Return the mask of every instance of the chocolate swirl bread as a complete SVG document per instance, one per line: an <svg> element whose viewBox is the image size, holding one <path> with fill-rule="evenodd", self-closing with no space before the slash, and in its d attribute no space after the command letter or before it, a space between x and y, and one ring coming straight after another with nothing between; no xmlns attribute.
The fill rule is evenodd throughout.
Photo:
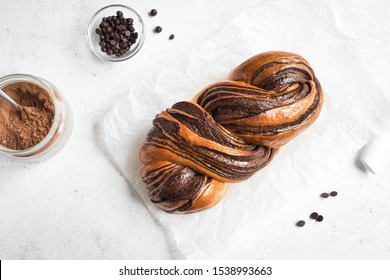
<svg viewBox="0 0 390 280"><path fill-rule="evenodd" d="M167 212L174 213L192 213L212 207L224 197L229 182L239 182L247 179L270 162L278 148L300 133L318 117L323 103L323 94L320 84L308 62L299 55L285 52L267 52L252 57L233 70L226 81L210 85L204 89L190 102L180 102L155 117L152 128L149 132L140 150L140 158L144 165L141 171L141 176L146 185L151 201Z"/></svg>

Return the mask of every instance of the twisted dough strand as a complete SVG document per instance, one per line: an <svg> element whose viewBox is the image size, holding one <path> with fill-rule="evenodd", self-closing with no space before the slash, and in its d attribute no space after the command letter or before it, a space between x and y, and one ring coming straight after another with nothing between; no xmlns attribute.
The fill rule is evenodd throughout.
<svg viewBox="0 0 390 280"><path fill-rule="evenodd" d="M197 95L192 102L180 102L155 117L153 126L140 150L140 158L144 165L141 176L146 185L150 199L165 211L173 213L190 213L204 210L218 203L226 193L228 182L238 182L247 179L270 162L279 147L285 144L311 124L319 115L323 101L322 89L311 68L305 59L295 54L284 52L267 52L252 57L233 70L229 76L229 80L208 86Z"/></svg>

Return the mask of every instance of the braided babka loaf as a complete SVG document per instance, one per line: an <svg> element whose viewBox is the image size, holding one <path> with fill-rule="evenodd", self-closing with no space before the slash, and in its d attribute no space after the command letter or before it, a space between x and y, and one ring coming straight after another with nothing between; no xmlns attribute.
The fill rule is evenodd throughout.
<svg viewBox="0 0 390 280"><path fill-rule="evenodd" d="M210 85L197 94L192 102L179 102L155 117L152 128L149 132L140 150L140 158L144 165L141 171L141 176L148 192L150 200L168 213L191 213L207 209L218 203L225 195L228 183L246 180L270 162L279 148L312 124L319 115L323 101L323 94L320 84L308 62L301 56L286 52L266 52L252 57L233 70L229 75L228 80Z"/></svg>

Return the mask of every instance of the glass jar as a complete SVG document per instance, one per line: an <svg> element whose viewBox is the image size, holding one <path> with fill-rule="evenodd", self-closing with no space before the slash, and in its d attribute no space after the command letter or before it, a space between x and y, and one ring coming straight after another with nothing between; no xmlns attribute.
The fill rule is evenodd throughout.
<svg viewBox="0 0 390 280"><path fill-rule="evenodd" d="M127 6L119 4L113 4L102 8L95 13L92 17L87 27L87 34L86 34L89 46L92 52L98 57L105 60L112 62L117 62L124 61L131 58L139 52L142 47L144 43L146 34L145 31L144 23L140 15L133 9ZM107 54L101 51L101 47L99 44L100 38L95 32L101 22L103 17L106 17L111 15L115 15L117 11L122 11L125 18L133 18L133 26L138 34L138 38L135 43L131 46L130 50L123 55L119 57L107 55Z"/></svg>
<svg viewBox="0 0 390 280"><path fill-rule="evenodd" d="M55 155L63 148L70 137L73 126L73 119L71 110L69 104L56 87L48 81L38 77L26 74L13 74L0 78L0 88L2 89L8 85L19 82L28 82L36 84L47 91L53 102L54 106L54 119L51 128L45 138L36 145L24 150L14 150L0 145L0 155L14 160L25 161L40 161L45 160Z"/></svg>

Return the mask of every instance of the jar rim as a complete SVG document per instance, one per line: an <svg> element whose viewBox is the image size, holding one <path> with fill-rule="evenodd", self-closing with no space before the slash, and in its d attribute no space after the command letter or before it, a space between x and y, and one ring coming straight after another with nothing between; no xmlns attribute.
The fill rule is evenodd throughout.
<svg viewBox="0 0 390 280"><path fill-rule="evenodd" d="M5 76L0 78L0 88L2 89L6 86L18 82L32 82L46 90L53 102L54 106L54 117L52 125L48 133L44 138L44 139L35 145L27 149L20 150L16 150L8 148L0 144L0 154L11 155L14 157L26 157L31 158L42 155L48 149L46 149L40 153L36 153L49 144L55 135L60 124L61 120L61 106L60 101L56 95L55 96L54 90L59 91L51 83L44 79L39 77L28 74L13 74Z"/></svg>

